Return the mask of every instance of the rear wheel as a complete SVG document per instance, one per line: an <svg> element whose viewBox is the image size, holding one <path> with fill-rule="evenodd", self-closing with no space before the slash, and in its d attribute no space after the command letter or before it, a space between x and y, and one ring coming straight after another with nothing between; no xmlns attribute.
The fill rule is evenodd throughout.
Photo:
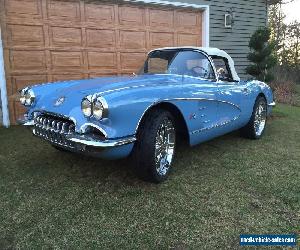
<svg viewBox="0 0 300 250"><path fill-rule="evenodd" d="M267 103L265 98L261 96L259 96L256 100L250 120L247 125L243 128L241 130L242 135L248 138L253 139L259 139L263 134L265 130L267 118Z"/></svg>
<svg viewBox="0 0 300 250"><path fill-rule="evenodd" d="M143 120L138 132L137 139L133 153L133 156L135 163L136 172L142 179L158 183L167 179L172 165L175 153L176 131L174 119L169 111L158 109L150 112Z"/></svg>

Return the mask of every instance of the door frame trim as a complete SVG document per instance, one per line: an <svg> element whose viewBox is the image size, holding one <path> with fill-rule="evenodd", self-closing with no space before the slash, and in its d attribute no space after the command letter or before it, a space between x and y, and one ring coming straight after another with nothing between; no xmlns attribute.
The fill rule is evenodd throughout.
<svg viewBox="0 0 300 250"><path fill-rule="evenodd" d="M201 39L203 48L204 47L209 47L210 43L210 9L209 5L203 5L195 4L180 2L174 2L162 0L124 0L124 2L130 2L150 4L164 6L169 6L187 8L191 8L203 10L202 15L202 37Z"/></svg>
<svg viewBox="0 0 300 250"><path fill-rule="evenodd" d="M2 41L1 30L1 26L0 29L0 86L2 110L2 118L3 126L8 127L10 126L9 112L8 103L7 93L6 80L5 74L4 55L4 50Z"/></svg>

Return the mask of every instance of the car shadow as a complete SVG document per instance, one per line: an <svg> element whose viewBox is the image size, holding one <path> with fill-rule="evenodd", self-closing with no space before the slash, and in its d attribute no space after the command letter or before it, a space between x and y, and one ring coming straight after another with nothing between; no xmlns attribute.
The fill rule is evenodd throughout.
<svg viewBox="0 0 300 250"><path fill-rule="evenodd" d="M135 174L132 158L127 158L119 160L106 160L69 152L61 152L49 145L43 145L40 149L35 151L37 156L31 159L36 159L36 163L40 165L41 158L45 158L41 160L47 163L45 167L50 168L54 168L62 174L76 182L89 182L99 186L99 188L104 185L111 185L111 188L117 189L123 185L135 187L149 186L149 183L140 180ZM174 168L179 174L191 165L191 160L196 155L207 154L207 151L213 150L215 155L221 156L226 150L228 143L231 144L239 138L239 132L234 132L198 145L193 147L179 145ZM170 177L172 179L172 175L177 173L172 173ZM181 164L183 160L186 164Z"/></svg>

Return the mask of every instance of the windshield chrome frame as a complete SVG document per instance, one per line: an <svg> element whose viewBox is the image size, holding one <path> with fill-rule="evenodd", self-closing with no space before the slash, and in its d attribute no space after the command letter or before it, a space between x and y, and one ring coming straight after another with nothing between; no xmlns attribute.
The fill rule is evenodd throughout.
<svg viewBox="0 0 300 250"><path fill-rule="evenodd" d="M150 51L147 55L146 61L147 59L148 60L150 53L152 53L156 51L170 51L172 50L180 52L185 51L192 51L200 53L206 57L210 63L211 67L212 67L213 71L215 77L212 79L206 79L198 77L194 77L196 78L203 79L205 80L218 82L219 81L215 66L212 59L208 54L203 51L199 49L193 48L174 48L176 49L170 48L166 48L168 49L155 49ZM177 75L179 74L167 74L159 73L157 74L166 75ZM144 64L139 71L145 67L146 60L144 63ZM180 76L185 76L187 75L178 75Z"/></svg>

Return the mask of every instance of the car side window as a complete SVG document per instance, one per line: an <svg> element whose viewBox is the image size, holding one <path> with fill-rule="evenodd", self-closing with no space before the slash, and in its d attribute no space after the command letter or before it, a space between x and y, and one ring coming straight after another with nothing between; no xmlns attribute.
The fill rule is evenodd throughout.
<svg viewBox="0 0 300 250"><path fill-rule="evenodd" d="M232 81L232 77L230 69L228 63L227 59L226 59L222 57L212 57L214 65L216 69L216 70L219 80L224 81L230 82Z"/></svg>
<svg viewBox="0 0 300 250"><path fill-rule="evenodd" d="M168 65L169 61L167 59L156 57L152 58L149 58L148 63L148 71L152 73L153 74L158 74L164 72L165 72L168 67Z"/></svg>
<svg viewBox="0 0 300 250"><path fill-rule="evenodd" d="M173 73L190 76L197 77L205 79L215 79L215 76L214 71L210 62L207 57L203 54L199 52L195 51L180 51L174 59L170 64L169 69L169 73Z"/></svg>

